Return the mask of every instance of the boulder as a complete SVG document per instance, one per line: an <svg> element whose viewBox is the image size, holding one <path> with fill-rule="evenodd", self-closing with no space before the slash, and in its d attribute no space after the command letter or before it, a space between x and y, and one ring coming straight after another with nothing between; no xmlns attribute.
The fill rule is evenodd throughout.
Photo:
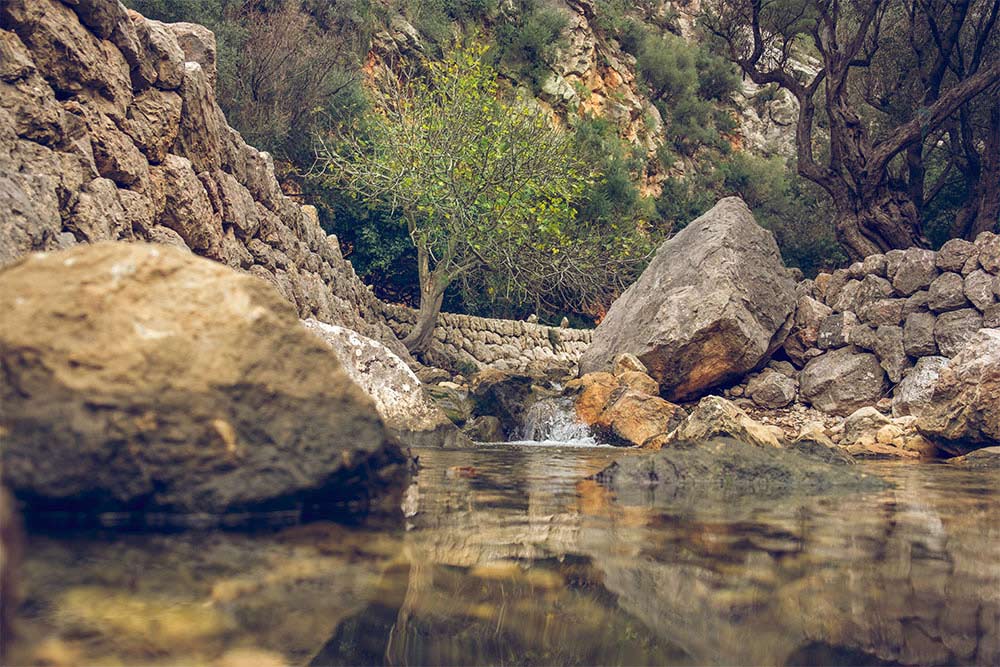
<svg viewBox="0 0 1000 667"><path fill-rule="evenodd" d="M789 445L789 449L809 458L836 465L855 465L855 460L835 444L826 434L821 424L807 424L793 441Z"/></svg>
<svg viewBox="0 0 1000 667"><path fill-rule="evenodd" d="M918 359L915 365L895 388L892 403L892 412L895 417L921 414L931 403L934 387L941 371L947 364L949 360L945 357L937 356L928 356Z"/></svg>
<svg viewBox="0 0 1000 667"><path fill-rule="evenodd" d="M484 415L475 417L468 421L462 429L462 432L471 440L475 442L486 442L490 443L503 442L505 438L499 418L491 415Z"/></svg>
<svg viewBox="0 0 1000 667"><path fill-rule="evenodd" d="M655 436L668 434L674 430L685 416L684 411L679 407L657 396L652 396L629 389L615 394L595 425L603 429L607 429L619 440L639 446Z"/></svg>
<svg viewBox="0 0 1000 667"><path fill-rule="evenodd" d="M991 446L1000 441L1000 329L983 329L969 338L965 347L952 358L951 362L942 368L934 388L930 403L922 412L917 423L920 432L935 442L943 449L953 454L963 454L974 449Z"/></svg>
<svg viewBox="0 0 1000 667"><path fill-rule="evenodd" d="M531 401L532 388L535 378L521 374L486 368L476 373L470 380L471 397L474 403L474 415L493 415L500 419L504 433L509 437L520 431L525 413Z"/></svg>
<svg viewBox="0 0 1000 667"><path fill-rule="evenodd" d="M434 402L454 424L461 426L471 419L474 405L467 389L449 381L427 385L426 390L428 395Z"/></svg>
<svg viewBox="0 0 1000 667"><path fill-rule="evenodd" d="M800 396L814 407L825 412L847 416L859 408L873 404L881 398L886 389L885 374L874 354L860 353L850 346L827 352L827 353L810 361L800 374Z"/></svg>
<svg viewBox="0 0 1000 667"><path fill-rule="evenodd" d="M708 396L703 398L686 418L667 438L667 442L672 443L685 441L700 442L719 437L728 437L757 446L779 448L783 445L783 432L779 427L762 424L752 419L747 413L731 402L718 396Z"/></svg>
<svg viewBox="0 0 1000 667"><path fill-rule="evenodd" d="M939 312L955 310L968 305L965 293L963 277L959 273L946 272L934 279L929 288L928 299L928 307L935 312Z"/></svg>
<svg viewBox="0 0 1000 667"><path fill-rule="evenodd" d="M798 382L790 377L775 370L767 369L754 376L748 383L746 389L746 394L758 405L765 408L779 408L787 406L794 401L797 394Z"/></svg>
<svg viewBox="0 0 1000 667"><path fill-rule="evenodd" d="M938 251L936 257L936 265L941 271L961 272L963 268L970 259L978 256L978 250L973 242L962 239L951 239L942 245Z"/></svg>
<svg viewBox="0 0 1000 667"><path fill-rule="evenodd" d="M785 498L789 496L837 493L854 493L886 489L887 483L880 478L862 473L856 467L826 463L791 450L755 446L733 438L715 438L709 441L679 442L652 455L623 457L594 476L595 480L613 492L617 501L626 505L647 505L660 506L702 504L707 500L735 500L741 498Z"/></svg>
<svg viewBox="0 0 1000 667"><path fill-rule="evenodd" d="M627 372L634 372L647 373L648 369L634 354L628 353L622 353L615 356L613 363L612 373L617 377Z"/></svg>
<svg viewBox="0 0 1000 667"><path fill-rule="evenodd" d="M980 234L974 242L978 250L978 255L979 263L985 271L994 275L1000 275L1000 235L988 231Z"/></svg>
<svg viewBox="0 0 1000 667"><path fill-rule="evenodd" d="M420 381L407 364L384 345L349 329L309 319L302 322L305 328L327 343L335 353L347 375L371 397L388 430L404 444L418 446L445 446L468 444L466 440L448 417L424 392Z"/></svg>
<svg viewBox="0 0 1000 667"><path fill-rule="evenodd" d="M851 330L858 325L858 320L855 314L850 312L843 312L830 315L826 317L820 322L817 337L817 347L824 350L842 347L849 344Z"/></svg>
<svg viewBox="0 0 1000 667"><path fill-rule="evenodd" d="M903 345L905 353L913 358L935 355L939 352L934 337L934 330L936 322L935 314L923 311L913 313L907 316L903 329Z"/></svg>
<svg viewBox="0 0 1000 667"><path fill-rule="evenodd" d="M638 392L652 396L658 395L659 386L657 382L644 372L632 371L625 371L616 378L624 385Z"/></svg>
<svg viewBox="0 0 1000 667"><path fill-rule="evenodd" d="M303 503L363 511L371 502L396 512L406 480L406 458L389 437L371 399L351 380L329 347L300 326L296 311L263 281L178 249L155 245L103 243L56 253L31 255L0 273L0 363L6 371L0 381L0 432L5 433L2 460L4 483L31 507L89 513L105 511L162 512L168 515L299 508Z"/></svg>
<svg viewBox="0 0 1000 667"><path fill-rule="evenodd" d="M567 383L566 390L572 392L579 392L574 401L577 417L588 426L597 424L613 393L620 388L620 381L608 372L593 372Z"/></svg>
<svg viewBox="0 0 1000 667"><path fill-rule="evenodd" d="M874 351L879 358L881 367L885 370L890 382L897 383L901 380L905 372L912 364L905 351L904 346L903 330L900 326L884 325L878 327L875 333L875 340Z"/></svg>
<svg viewBox="0 0 1000 667"><path fill-rule="evenodd" d="M980 311L984 311L995 302L994 285L996 278L981 270L974 270L965 277L964 284L964 290L966 298Z"/></svg>
<svg viewBox="0 0 1000 667"><path fill-rule="evenodd" d="M900 258L898 267L895 271L892 280L892 285L895 290L904 296L908 296L919 290L927 288L938 275L938 270L936 266L936 256L933 251L917 248L908 248Z"/></svg>
<svg viewBox="0 0 1000 667"><path fill-rule="evenodd" d="M941 355L948 357L954 357L960 351L982 326L982 317L978 311L972 308L967 308L941 314L936 320L934 330L934 338Z"/></svg>
<svg viewBox="0 0 1000 667"><path fill-rule="evenodd" d="M991 446L973 451L965 455L951 458L947 460L947 463L969 469L996 470L1000 470L1000 446Z"/></svg>
<svg viewBox="0 0 1000 667"><path fill-rule="evenodd" d="M794 285L781 262L780 254L771 233L758 226L746 205L737 198L726 198L661 246L642 276L613 303L580 361L581 374L611 368L615 355L624 352L635 354L659 383L662 395L671 401L697 397L708 389L734 379L754 368L784 341L787 323L795 302Z"/></svg>

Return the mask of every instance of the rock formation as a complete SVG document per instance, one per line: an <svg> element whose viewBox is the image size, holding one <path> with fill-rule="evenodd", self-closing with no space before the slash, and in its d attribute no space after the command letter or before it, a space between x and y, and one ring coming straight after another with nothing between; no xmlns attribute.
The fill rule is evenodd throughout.
<svg viewBox="0 0 1000 667"><path fill-rule="evenodd" d="M592 342L580 360L581 373L609 369L615 355L624 352L635 354L659 383L662 395L669 400L691 399L711 388L737 379L755 367L784 342L785 326L795 307L794 283L783 265L772 234L757 225L745 204L737 198L726 198L661 246L642 276L618 298L594 333Z"/></svg>
<svg viewBox="0 0 1000 667"><path fill-rule="evenodd" d="M406 459L389 438L370 398L350 379L328 346L300 326L295 309L265 282L182 250L161 245L101 243L58 253L34 254L0 272L0 364L6 370L0 383L0 424L4 483L35 507L89 513L107 511L206 513L298 507L303 501L364 511L370 502L396 508L406 475Z"/></svg>
<svg viewBox="0 0 1000 667"><path fill-rule="evenodd" d="M385 344L406 361L409 356L382 320L380 304L355 275L336 243L323 232L312 207L302 207L281 193L270 156L251 147L227 123L215 100L215 42L209 30L190 24L165 25L126 10L117 0L5 0L0 6L0 267L31 251L51 250L104 240L146 240L178 246L266 279L297 309L299 316L347 327Z"/></svg>
<svg viewBox="0 0 1000 667"><path fill-rule="evenodd" d="M426 396L420 381L407 364L384 345L348 329L310 319L303 322L306 328L330 345L347 374L355 382L374 400L376 408L390 432L406 445L421 445L464 444L468 443L445 413Z"/></svg>
<svg viewBox="0 0 1000 667"><path fill-rule="evenodd" d="M967 347L942 368L934 385L929 404L922 410L917 424L920 431L954 454L962 454L974 449L997 444L1000 440L1000 329L983 329L971 339Z"/></svg>

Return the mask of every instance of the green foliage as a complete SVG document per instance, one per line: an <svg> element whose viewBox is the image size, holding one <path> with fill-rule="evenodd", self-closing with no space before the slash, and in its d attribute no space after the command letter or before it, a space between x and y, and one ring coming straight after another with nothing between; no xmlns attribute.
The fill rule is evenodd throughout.
<svg viewBox="0 0 1000 667"><path fill-rule="evenodd" d="M533 270L545 271L544 258L557 256L568 241L567 231L577 213L570 203L581 194L587 181L566 135L550 128L547 116L522 102L507 102L499 97L495 70L483 62L484 48L473 47L454 51L442 61L426 63L429 79L412 81L377 114L370 116L367 128L357 127L343 141L324 150L330 183L342 187L372 207L400 211L418 254L423 301L439 294L460 275L486 267L513 284ZM539 263L533 267L525 261L529 256Z"/></svg>
<svg viewBox="0 0 1000 667"><path fill-rule="evenodd" d="M496 27L494 34L493 59L502 69L513 74L514 78L528 84L536 95L550 74L549 63L559 45L563 43L562 34L567 24L567 17L558 10L537 6L533 0L523 0L520 6L521 10L515 14L512 19Z"/></svg>

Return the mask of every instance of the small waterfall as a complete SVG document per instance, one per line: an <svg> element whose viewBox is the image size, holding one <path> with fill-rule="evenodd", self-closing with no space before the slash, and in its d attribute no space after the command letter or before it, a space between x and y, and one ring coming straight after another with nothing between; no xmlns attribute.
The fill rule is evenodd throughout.
<svg viewBox="0 0 1000 667"><path fill-rule="evenodd" d="M521 435L524 441L528 441L589 446L598 445L589 428L577 419L572 399L563 397L540 399L530 407L525 415L523 427Z"/></svg>

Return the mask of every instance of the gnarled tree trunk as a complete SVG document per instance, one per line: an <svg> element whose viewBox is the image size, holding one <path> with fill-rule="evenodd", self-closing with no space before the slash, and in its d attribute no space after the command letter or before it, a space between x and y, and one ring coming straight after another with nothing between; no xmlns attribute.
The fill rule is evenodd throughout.
<svg viewBox="0 0 1000 667"><path fill-rule="evenodd" d="M884 187L877 190L873 196L860 200L848 198L836 198L837 211L835 225L837 238L852 260L860 260L869 255L886 252L891 249L928 245L921 232L920 218L917 208L907 194L901 190Z"/></svg>

